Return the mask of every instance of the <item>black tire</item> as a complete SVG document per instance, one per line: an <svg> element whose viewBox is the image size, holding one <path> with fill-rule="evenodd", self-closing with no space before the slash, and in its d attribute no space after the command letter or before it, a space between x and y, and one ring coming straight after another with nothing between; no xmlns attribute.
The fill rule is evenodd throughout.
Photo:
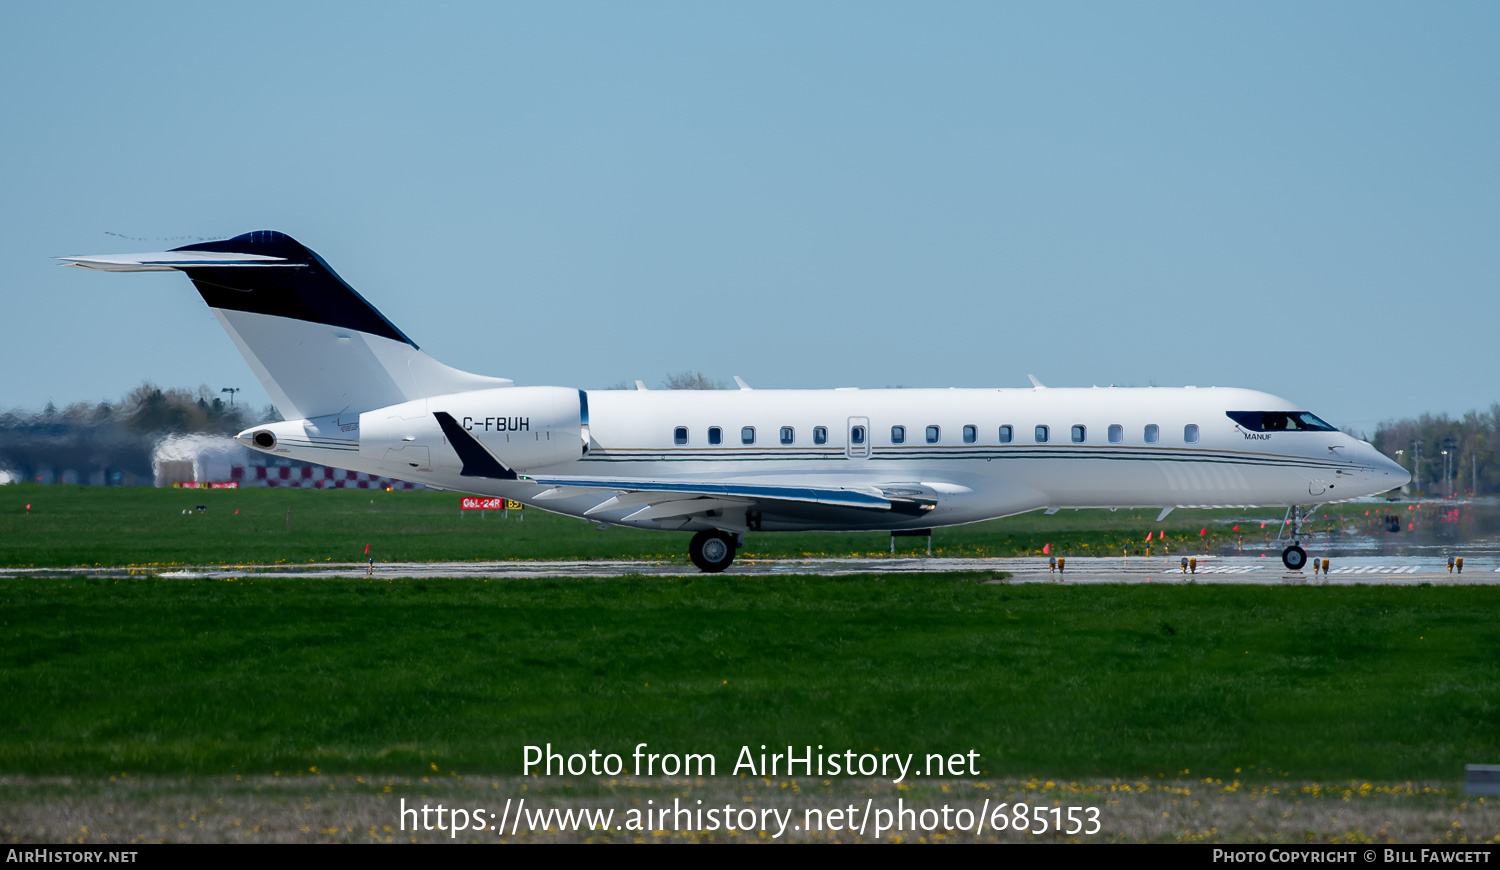
<svg viewBox="0 0 1500 870"><path fill-rule="evenodd" d="M1282 558L1283 562L1287 569L1297 571L1303 570L1307 562L1307 555L1304 549L1296 544L1288 547L1283 551Z"/></svg>
<svg viewBox="0 0 1500 870"><path fill-rule="evenodd" d="M715 531L701 531L694 535L690 544L690 559L704 573L721 573L733 563L736 553L736 545L733 537L725 532Z"/></svg>

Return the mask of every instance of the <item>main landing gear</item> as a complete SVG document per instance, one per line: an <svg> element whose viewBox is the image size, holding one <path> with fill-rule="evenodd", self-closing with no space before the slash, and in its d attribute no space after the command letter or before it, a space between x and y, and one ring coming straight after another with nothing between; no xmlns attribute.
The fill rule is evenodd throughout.
<svg viewBox="0 0 1500 870"><path fill-rule="evenodd" d="M704 573L715 573L722 572L732 564L736 555L737 537L719 530L697 532L690 542L690 559Z"/></svg>
<svg viewBox="0 0 1500 870"><path fill-rule="evenodd" d="M1302 526L1305 520L1305 515L1298 506L1293 506L1288 509L1287 517L1290 521L1292 530L1291 535L1291 541L1282 553L1282 560L1287 570L1298 571L1302 570L1307 562L1307 554L1301 543L1304 536ZM1287 524L1285 520L1282 525L1283 531ZM1313 507L1307 514L1317 509ZM1280 531L1277 539L1281 538Z"/></svg>

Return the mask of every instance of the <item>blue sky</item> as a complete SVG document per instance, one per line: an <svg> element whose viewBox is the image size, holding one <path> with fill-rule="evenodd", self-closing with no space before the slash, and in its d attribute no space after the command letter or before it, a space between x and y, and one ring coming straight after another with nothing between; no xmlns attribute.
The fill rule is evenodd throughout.
<svg viewBox="0 0 1500 870"><path fill-rule="evenodd" d="M1500 400L1495 346L1500 268L1500 7L1493 3L653 4L108 4L17 2L0 6L3 222L0 238L0 408L118 397L146 378L167 386L244 386L241 400L264 405L266 395L182 275L109 275L58 268L50 256L151 250L258 229L282 229L315 249L407 334L445 363L527 383L595 387L689 369L762 387L1022 386L1031 372L1052 386L1222 384L1269 390L1355 429L1425 411L1457 413Z"/></svg>

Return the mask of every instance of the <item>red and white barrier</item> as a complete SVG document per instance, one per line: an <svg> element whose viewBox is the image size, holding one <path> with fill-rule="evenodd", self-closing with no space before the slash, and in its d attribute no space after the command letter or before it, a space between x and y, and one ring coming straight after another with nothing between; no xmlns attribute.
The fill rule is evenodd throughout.
<svg viewBox="0 0 1500 870"><path fill-rule="evenodd" d="M231 481L242 487L275 487L333 489L380 489L411 490L421 488L419 484L366 473L334 468L305 466L298 467L232 466L230 470Z"/></svg>

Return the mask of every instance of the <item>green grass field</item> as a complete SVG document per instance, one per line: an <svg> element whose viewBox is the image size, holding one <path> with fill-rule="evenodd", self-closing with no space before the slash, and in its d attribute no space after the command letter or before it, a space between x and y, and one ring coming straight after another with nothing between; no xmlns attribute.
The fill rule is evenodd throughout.
<svg viewBox="0 0 1500 870"><path fill-rule="evenodd" d="M143 576L118 579L0 578L0 772L25 775L212 774L308 770L409 775L438 768L498 775L519 774L522 745L550 743L564 752L627 752L643 740L662 752L711 752L728 768L740 745L816 745L865 751L983 753L986 776L1105 777L1209 776L1261 780L1367 779L1457 781L1465 763L1500 759L1500 633L1494 620L1500 589L1489 587L1010 586L978 574L840 577L715 577L589 580L309 580L260 575L225 582ZM609 529L528 509L525 519L459 515L454 494L251 490L215 492L14 486L0 488L0 563L11 567L358 561L367 542L378 560L624 558L683 560L687 535ZM1113 552L1160 527L1181 547L1229 540L1225 519L1244 512L1178 512L1160 526L1149 511L1024 516L935 532L935 553L981 555ZM886 553L889 537L871 534L753 534L746 557Z"/></svg>
<svg viewBox="0 0 1500 870"><path fill-rule="evenodd" d="M713 752L727 769L740 745L803 745L919 753L980 751L986 776L1099 777L1207 776L1246 780L1458 780L1465 762L1500 760L1500 588L987 585L974 576L908 576L475 581L325 580L255 577L231 581L148 579L0 579L0 771L16 774L211 774L289 771L519 773L522 745L549 743L566 752L621 752L644 740L659 752Z"/></svg>
<svg viewBox="0 0 1500 870"><path fill-rule="evenodd" d="M377 561L615 558L686 561L689 534L614 528L596 531L595 524L531 509L508 517L460 515L457 494L433 492L260 489L210 491L15 485L0 487L0 567L340 562L363 560L366 543ZM1175 511L1163 524L1154 523L1156 511L1066 511L1049 518L1038 513L934 531L934 553L959 556L1013 556L1038 554L1047 543L1057 555L1120 555L1123 546L1139 552L1147 532L1165 529L1174 552L1228 546L1238 537L1223 520L1257 517L1242 525L1247 553L1264 538L1258 522L1266 519L1272 537L1283 511L1271 509L1255 511ZM891 539L885 532L859 533L773 533L749 535L742 559L888 553ZM897 541L898 552L925 552L924 540L908 537ZM1349 515L1362 515L1366 507L1348 507ZM181 513L205 504L207 513Z"/></svg>

